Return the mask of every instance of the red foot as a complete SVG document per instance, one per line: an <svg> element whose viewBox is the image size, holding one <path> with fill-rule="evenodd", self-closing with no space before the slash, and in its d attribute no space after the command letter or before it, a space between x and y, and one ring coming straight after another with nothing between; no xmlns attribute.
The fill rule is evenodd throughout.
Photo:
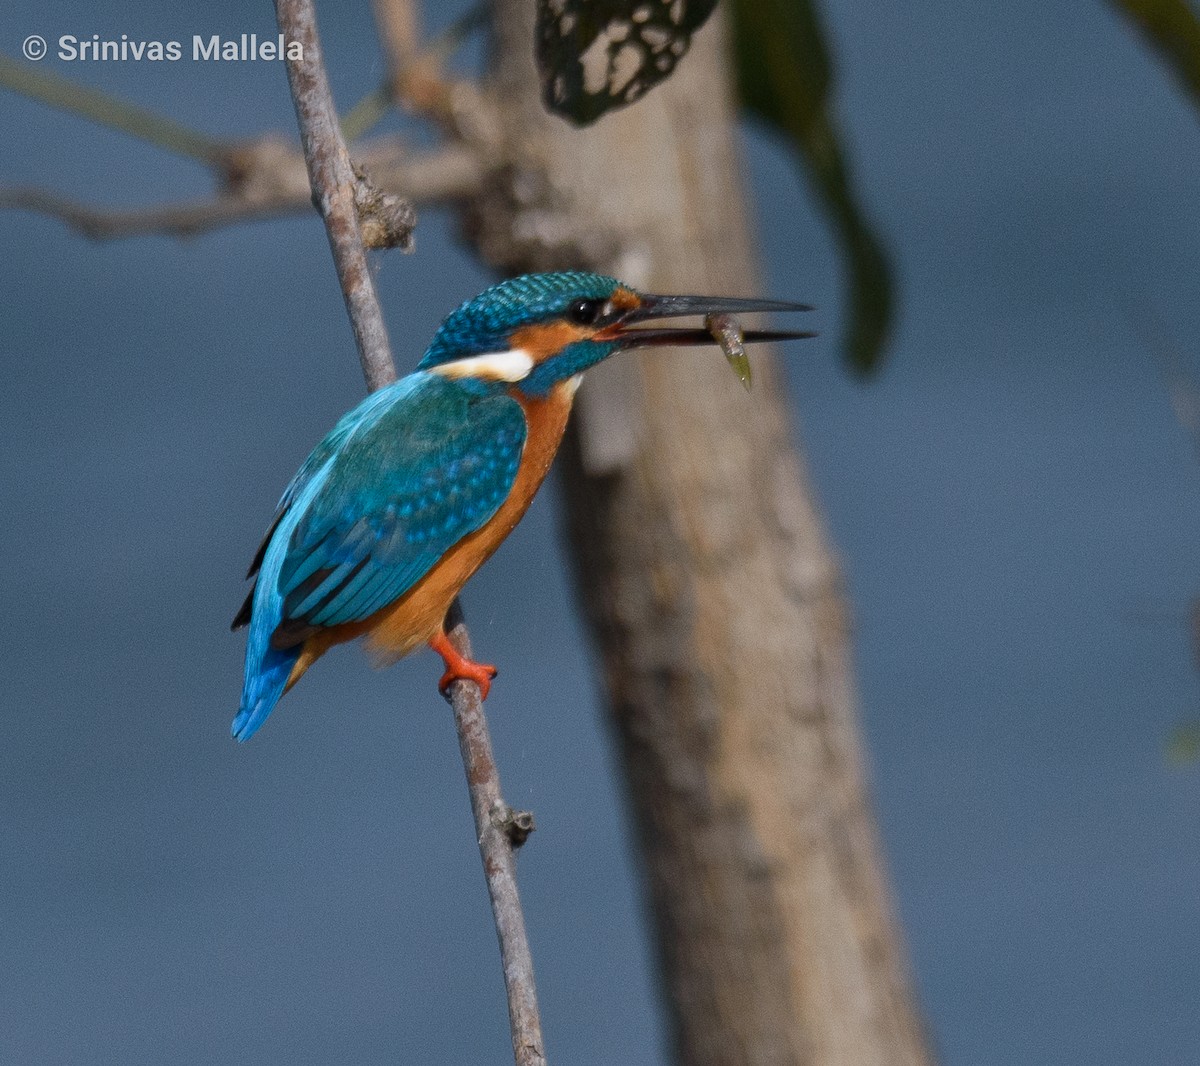
<svg viewBox="0 0 1200 1066"><path fill-rule="evenodd" d="M438 687L441 694L446 697L450 685L457 680L470 680L476 682L480 690L481 699L486 700L490 690L490 683L497 675L498 671L494 666L473 661L460 654L452 645L443 631L429 642L431 648L441 656L446 666L445 672L441 678Z"/></svg>

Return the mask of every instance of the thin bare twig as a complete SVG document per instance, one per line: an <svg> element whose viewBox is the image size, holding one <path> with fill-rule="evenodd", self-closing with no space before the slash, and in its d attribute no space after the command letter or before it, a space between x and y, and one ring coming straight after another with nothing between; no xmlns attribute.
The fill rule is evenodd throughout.
<svg viewBox="0 0 1200 1066"><path fill-rule="evenodd" d="M279 29L289 41L301 41L305 58L286 63L315 201L324 219L368 384L373 390L395 379L395 371L380 308L369 271L357 212L363 183L353 170L337 119L321 54L312 0L275 0ZM515 815L504 802L479 689L473 681L457 681L451 690L451 699L500 947L508 999L514 1056L517 1066L545 1066L532 963L515 877L515 842L532 827L526 816ZM451 639L461 653L470 655L469 637L456 600L448 618Z"/></svg>
<svg viewBox="0 0 1200 1066"><path fill-rule="evenodd" d="M459 681L450 690L460 748L468 781L477 834L499 942L506 986L515 1066L546 1066L532 961L516 882L515 851L533 829L532 818L527 812L516 812L505 803L479 689L473 682ZM470 659L472 652L468 631L457 599L446 620L448 638L459 652Z"/></svg>
<svg viewBox="0 0 1200 1066"><path fill-rule="evenodd" d="M355 172L344 141L323 61L311 0L276 0L277 23L288 42L300 42L303 58L285 61L315 205L323 218L367 383L375 390L397 379L387 334L364 244L358 214L360 178Z"/></svg>

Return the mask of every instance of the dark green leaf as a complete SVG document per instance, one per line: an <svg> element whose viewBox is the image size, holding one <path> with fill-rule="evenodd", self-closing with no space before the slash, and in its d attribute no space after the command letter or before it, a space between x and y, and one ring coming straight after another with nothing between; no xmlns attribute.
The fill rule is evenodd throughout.
<svg viewBox="0 0 1200 1066"><path fill-rule="evenodd" d="M845 356L852 367L864 373L874 369L880 360L891 324L892 288L887 260L855 197L848 166L831 109L832 65L816 10L810 0L731 0L738 85L743 105L785 136L803 157L814 186L837 233L846 268L849 289L847 322L843 343Z"/></svg>
<svg viewBox="0 0 1200 1066"><path fill-rule="evenodd" d="M588 125L610 110L630 104L670 74L689 47L693 33L701 27L714 9L717 0L539 0L536 51L544 101L548 109L579 125Z"/></svg>
<svg viewBox="0 0 1200 1066"><path fill-rule="evenodd" d="M1194 9L1186 0L1114 0L1116 6L1135 22L1150 41L1161 53L1195 103L1200 103L1200 22Z"/></svg>

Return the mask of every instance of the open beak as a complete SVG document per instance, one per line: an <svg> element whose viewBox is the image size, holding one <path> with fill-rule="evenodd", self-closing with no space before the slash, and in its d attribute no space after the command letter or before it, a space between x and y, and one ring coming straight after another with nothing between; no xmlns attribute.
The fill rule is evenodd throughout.
<svg viewBox="0 0 1200 1066"><path fill-rule="evenodd" d="M713 332L707 328L670 327L636 328L639 323L661 319L687 316L734 315L758 312L804 312L813 310L808 305L783 301L721 297L670 295L641 295L641 304L595 335L594 340L616 340L622 350L648 346L691 346L717 343ZM809 331L744 330L740 338L743 343L778 341L815 337L816 333Z"/></svg>

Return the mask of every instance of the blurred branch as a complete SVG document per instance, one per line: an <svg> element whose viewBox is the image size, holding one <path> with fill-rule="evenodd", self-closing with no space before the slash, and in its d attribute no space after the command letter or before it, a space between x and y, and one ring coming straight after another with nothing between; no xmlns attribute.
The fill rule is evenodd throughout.
<svg viewBox="0 0 1200 1066"><path fill-rule="evenodd" d="M396 73L410 65L417 52L418 32L418 17L411 0L373 0L373 7L380 40L387 58L388 76L378 87L360 100L343 118L343 133L348 141L353 141L370 129L386 115L394 100Z"/></svg>
<svg viewBox="0 0 1200 1066"><path fill-rule="evenodd" d="M286 61L314 202L324 220L368 385L374 390L395 380L396 375L380 307L371 276L359 220L360 205L375 194L351 164L335 110L321 53L312 0L275 0L278 27L288 40L302 42L304 59ZM504 802L478 686L470 681L457 681L450 694L499 942L507 993L514 1055L517 1066L541 1066L545 1064L531 957L515 877L515 848L532 827L527 815L516 815ZM469 637L457 600L448 616L449 637L460 652L470 655Z"/></svg>
<svg viewBox="0 0 1200 1066"><path fill-rule="evenodd" d="M479 110L480 102L469 86L447 79L442 68L448 57L462 42L469 33L484 22L488 4L482 3L469 10L418 49L416 45L416 20L408 0L376 0L375 7L378 29L388 60L388 75L381 84L358 101L342 119L343 133L348 141L353 141L368 131L383 118L394 104L402 104L414 112L435 120L453 135L462 138L461 110Z"/></svg>
<svg viewBox="0 0 1200 1066"><path fill-rule="evenodd" d="M244 141L212 138L134 104L0 55L0 86L209 165L218 181L215 197L134 208L104 209L34 186L0 188L0 209L23 209L50 215L89 239L104 240L155 234L184 238L233 224L275 218L308 210L311 199L305 161L291 141L274 133ZM417 16L409 0L376 0L376 13L391 68L387 81L364 96L341 121L341 143L359 140L399 99L440 124L448 140L443 146L412 157L395 137L356 147L352 186L364 242L367 248L410 247L414 218L409 203L456 203L478 194L492 154L486 103L472 85L447 81L440 70L446 57L481 20L486 6L473 8L418 50Z"/></svg>
<svg viewBox="0 0 1200 1066"><path fill-rule="evenodd" d="M1188 0L1113 0L1115 6L1131 19L1167 63L1194 104L1200 105L1200 20Z"/></svg>
<svg viewBox="0 0 1200 1066"><path fill-rule="evenodd" d="M148 110L0 55L0 86L205 163L214 170L220 188L214 197L144 207L113 209L86 204L36 186L0 188L0 209L23 209L53 216L88 239L107 240L155 234L185 238L230 225L306 212L312 199L304 160L290 141L272 133L243 143L207 137ZM343 141L356 140L383 117L398 93L440 123L449 135L448 144L412 157L395 137L357 148L354 192L366 247L409 247L414 219L410 207L397 198L417 203L459 202L478 194L485 173L488 142L476 134L488 126L481 98L468 86L446 82L439 71L443 59L481 19L481 8L470 11L417 52L415 16L407 0L376 0L381 32L392 62L407 64L396 68L383 85L364 96L341 121Z"/></svg>
<svg viewBox="0 0 1200 1066"><path fill-rule="evenodd" d="M394 72L401 70L410 64L417 54L419 34L417 13L411 0L373 0L372 5L381 43L387 56L389 69Z"/></svg>
<svg viewBox="0 0 1200 1066"><path fill-rule="evenodd" d="M48 105L131 135L165 149L218 168L225 165L228 148L226 143L193 130L173 120L95 89L84 86L0 54L0 86Z"/></svg>
<svg viewBox="0 0 1200 1066"><path fill-rule="evenodd" d="M255 203L233 196L168 204L147 208L112 210L95 208L37 187L15 187L0 190L0 208L24 209L56 218L83 236L95 240L107 240L155 234L185 238L231 224L267 219L295 213L312 207L308 200L285 199Z"/></svg>
<svg viewBox="0 0 1200 1066"><path fill-rule="evenodd" d="M353 143L372 129L387 113L391 106L392 93L389 84L384 83L369 92L358 101L342 119L342 130L346 141Z"/></svg>
<svg viewBox="0 0 1200 1066"><path fill-rule="evenodd" d="M23 209L52 216L91 240L109 240L156 234L184 239L235 224L272 219L307 212L313 204L303 158L289 144L284 151L273 151L274 139L243 148L231 158L248 160L247 168L237 168L215 197L133 208L110 209L82 203L36 186L0 188L0 209ZM397 142L390 140L364 149L358 160L373 185L387 195L400 196L416 204L456 202L477 194L485 172L476 154L456 144L409 156ZM365 236L368 247L392 247L385 213L379 229L368 225Z"/></svg>
<svg viewBox="0 0 1200 1066"><path fill-rule="evenodd" d="M83 85L0 54L0 86L31 99L145 141L158 147L190 158L223 172L229 165L229 155L237 149L231 142L198 132L172 119L103 91ZM393 94L392 79L368 93L352 107L342 121L343 135L347 142L355 142L380 121L391 105ZM446 31L447 45L461 39L462 27L469 25L469 19L463 19Z"/></svg>

